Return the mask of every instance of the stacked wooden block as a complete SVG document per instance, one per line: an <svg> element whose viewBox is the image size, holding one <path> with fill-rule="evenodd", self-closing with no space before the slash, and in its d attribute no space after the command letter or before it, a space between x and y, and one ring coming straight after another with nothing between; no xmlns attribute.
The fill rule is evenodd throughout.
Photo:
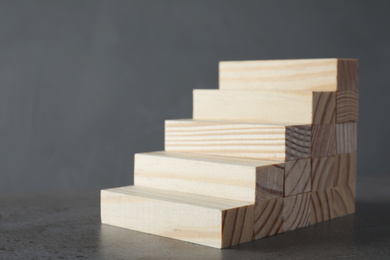
<svg viewBox="0 0 390 260"><path fill-rule="evenodd" d="M355 209L356 160L358 105L358 61L348 59L312 59L304 60L249 61L220 62L219 90L194 90L193 119L165 121L165 151L135 154L134 181L136 185L101 191L101 214L103 223L219 248L226 247L292 230L353 213Z"/></svg>

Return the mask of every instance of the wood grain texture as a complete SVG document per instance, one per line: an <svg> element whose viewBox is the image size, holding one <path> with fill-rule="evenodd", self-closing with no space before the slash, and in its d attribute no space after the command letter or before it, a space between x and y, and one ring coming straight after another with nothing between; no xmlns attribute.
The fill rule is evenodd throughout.
<svg viewBox="0 0 390 260"><path fill-rule="evenodd" d="M252 90L291 90L300 91L304 90L319 91L335 91L339 89L352 89L357 88L357 60L341 59L302 59L298 60L271 60L237 61L224 61L219 63L219 89Z"/></svg>
<svg viewBox="0 0 390 260"><path fill-rule="evenodd" d="M260 167L262 166L256 167L256 190L255 201L257 202L267 200L274 198L281 197L283 196L283 192L285 180L285 164L280 163L276 164Z"/></svg>
<svg viewBox="0 0 390 260"><path fill-rule="evenodd" d="M349 185L344 185L346 186L341 186L335 187L333 190L334 202L334 208L333 206L334 213L334 217L339 217L354 213L355 211L355 197L354 184L353 186Z"/></svg>
<svg viewBox="0 0 390 260"><path fill-rule="evenodd" d="M118 188L105 190L101 190L101 215L102 223L171 238L218 248L221 248L252 240L253 235L254 215L254 206L241 202L183 193L171 192L132 186Z"/></svg>
<svg viewBox="0 0 390 260"><path fill-rule="evenodd" d="M279 124L302 125L315 123L328 124L334 122L335 112L335 102L331 102L332 98L330 98L329 103L323 102L329 99L324 98L319 98L319 92L303 91L272 91L260 90L256 91L240 90L194 90L193 95L193 118L197 120L205 120L258 122L268 124L272 124L276 122Z"/></svg>
<svg viewBox="0 0 390 260"><path fill-rule="evenodd" d="M338 90L343 91L347 90L352 91L358 91L358 60L354 59L339 59L337 63L337 80Z"/></svg>
<svg viewBox="0 0 390 260"><path fill-rule="evenodd" d="M313 124L326 124L335 123L336 117L336 92L313 92L313 106L312 110L313 116Z"/></svg>
<svg viewBox="0 0 390 260"><path fill-rule="evenodd" d="M355 185L356 181L356 164L357 162L356 153L350 153L348 154L342 154L335 156L335 171L334 186L338 186Z"/></svg>
<svg viewBox="0 0 390 260"><path fill-rule="evenodd" d="M327 124L323 125L313 125L312 127L311 142L311 146L312 158L317 158L324 157L336 154L336 124Z"/></svg>
<svg viewBox="0 0 390 260"><path fill-rule="evenodd" d="M305 227L309 225L311 220L310 217L310 192L304 193L283 198L283 219L284 217L283 226L283 230L287 232L299 228Z"/></svg>
<svg viewBox="0 0 390 260"><path fill-rule="evenodd" d="M193 120L183 119L185 120L169 120L165 121L165 150L167 151L196 153L258 159L281 160L291 160L303 158L309 158L311 153L311 125L306 125L292 126L249 123L218 122Z"/></svg>
<svg viewBox="0 0 390 260"><path fill-rule="evenodd" d="M138 186L189 193L250 202L254 203L256 198L263 198L268 199L283 196L284 170L284 163L279 161L259 160L218 156L195 154L188 153L166 152L162 152L140 153L135 155L134 174L134 184Z"/></svg>
<svg viewBox="0 0 390 260"><path fill-rule="evenodd" d="M328 156L330 157L313 158L311 162L311 171L312 191L318 191L325 190L331 188L335 186L334 184L336 176L335 160L335 156Z"/></svg>
<svg viewBox="0 0 390 260"><path fill-rule="evenodd" d="M233 209L224 210L222 213L222 248L224 248L239 244L246 242L251 241L253 237L254 219L254 206L250 205Z"/></svg>
<svg viewBox="0 0 390 260"><path fill-rule="evenodd" d="M289 161L285 162L285 181L284 196L286 197L291 195L303 193L311 191L311 159L299 159L301 160Z"/></svg>
<svg viewBox="0 0 390 260"><path fill-rule="evenodd" d="M358 105L359 93L356 91L338 91L336 94L336 122L339 123L350 122L354 122L358 121Z"/></svg>
<svg viewBox="0 0 390 260"><path fill-rule="evenodd" d="M347 123L342 123L336 124L336 134L337 140L336 138L337 148L336 153L339 154L352 153L357 151L357 123L349 122Z"/></svg>
<svg viewBox="0 0 390 260"><path fill-rule="evenodd" d="M259 239L265 237L273 235L278 234L284 231L283 228L283 198L277 198L271 200L256 202L255 207L255 212L254 235L255 239Z"/></svg>
<svg viewBox="0 0 390 260"><path fill-rule="evenodd" d="M310 211L311 220L310 224L315 224L317 223L326 221L331 219L334 218L334 207L333 188L328 189L324 190L319 190L311 192L311 196Z"/></svg>

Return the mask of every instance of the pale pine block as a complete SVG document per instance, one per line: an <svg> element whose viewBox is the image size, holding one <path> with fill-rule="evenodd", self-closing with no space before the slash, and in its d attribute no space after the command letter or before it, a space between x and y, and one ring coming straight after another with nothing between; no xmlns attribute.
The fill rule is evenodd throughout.
<svg viewBox="0 0 390 260"><path fill-rule="evenodd" d="M336 124L336 140L337 148L336 153L339 154L352 153L357 151L357 123L355 122L348 122L346 123L342 123Z"/></svg>
<svg viewBox="0 0 390 260"><path fill-rule="evenodd" d="M315 224L317 223L326 221L331 219L334 218L334 207L333 188L329 188L331 189L319 190L311 192L311 197L310 212L311 220L310 224Z"/></svg>
<svg viewBox="0 0 390 260"><path fill-rule="evenodd" d="M291 160L305 158L309 158L311 154L311 125L299 125L295 126L285 125L273 125L254 123L245 123L214 121L204 121L185 119L180 120L165 120L165 151L196 153L244 158L276 160Z"/></svg>
<svg viewBox="0 0 390 260"><path fill-rule="evenodd" d="M311 220L310 215L310 192L304 193L283 198L283 231L287 232L288 231L294 230L298 228L307 227L310 223Z"/></svg>
<svg viewBox="0 0 390 260"><path fill-rule="evenodd" d="M204 245L217 248L222 248L246 242L252 240L253 235L254 215L254 206L243 202L236 201L176 192L172 192L133 186L128 186L119 188L104 190L101 191L101 215L102 223L157 235Z"/></svg>
<svg viewBox="0 0 390 260"><path fill-rule="evenodd" d="M242 61L223 61L219 63L219 89L244 90L287 90L302 91L306 90L313 91L334 91L342 89L357 89L358 66L358 61L349 59L301 59L297 60L264 60Z"/></svg>
<svg viewBox="0 0 390 260"><path fill-rule="evenodd" d="M356 151L355 153L341 154L335 156L335 173L334 186L338 186L353 185L356 183L356 166L357 162Z"/></svg>
<svg viewBox="0 0 390 260"><path fill-rule="evenodd" d="M285 181L284 196L286 197L291 195L303 193L311 191L311 159L299 159L301 160L289 161L285 162Z"/></svg>
<svg viewBox="0 0 390 260"><path fill-rule="evenodd" d="M359 93L356 91L338 91L336 94L337 98L336 99L336 122L339 123L350 122L354 122L358 121L358 101Z"/></svg>
<svg viewBox="0 0 390 260"><path fill-rule="evenodd" d="M325 157L336 154L336 148L337 143L336 136L336 124L326 124L322 125L312 125L311 144L311 148L312 158L316 158Z"/></svg>
<svg viewBox="0 0 390 260"><path fill-rule="evenodd" d="M339 217L354 213L355 211L355 186L353 183L352 185L338 186L334 188L333 187L334 205L334 217Z"/></svg>
<svg viewBox="0 0 390 260"><path fill-rule="evenodd" d="M269 200L256 202L255 207L255 214L254 235L255 239L259 239L265 237L277 234L284 232L283 227L283 198L276 198Z"/></svg>
<svg viewBox="0 0 390 260"><path fill-rule="evenodd" d="M280 161L259 160L208 155L188 153L168 152L160 151L162 152L141 153L135 155L134 172L134 183L138 186L189 193L250 202L254 203L256 198L261 199L269 199L283 196L284 170L284 163Z"/></svg>
<svg viewBox="0 0 390 260"><path fill-rule="evenodd" d="M311 162L311 171L312 191L318 191L325 190L331 188L335 186L334 183L336 176L335 160L335 156L328 156L330 157L313 158Z"/></svg>
<svg viewBox="0 0 390 260"><path fill-rule="evenodd" d="M268 124L276 123L281 124L301 125L308 124L327 124L335 122L335 94L307 91L279 91L259 90L255 91L241 90L197 90L195 89L193 93L193 118L196 120L205 120L253 122L258 122Z"/></svg>

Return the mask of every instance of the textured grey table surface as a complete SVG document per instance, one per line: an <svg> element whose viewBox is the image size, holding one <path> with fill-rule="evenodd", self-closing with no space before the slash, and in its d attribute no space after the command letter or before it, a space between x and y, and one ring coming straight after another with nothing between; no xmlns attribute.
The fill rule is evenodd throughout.
<svg viewBox="0 0 390 260"><path fill-rule="evenodd" d="M0 194L0 259L273 259L277 258L298 259L390 259L390 179L376 177L364 180L360 179L357 188L357 210L355 214L317 225L226 249L220 250L142 233L100 224L99 207L99 191L79 192L57 192L22 194Z"/></svg>

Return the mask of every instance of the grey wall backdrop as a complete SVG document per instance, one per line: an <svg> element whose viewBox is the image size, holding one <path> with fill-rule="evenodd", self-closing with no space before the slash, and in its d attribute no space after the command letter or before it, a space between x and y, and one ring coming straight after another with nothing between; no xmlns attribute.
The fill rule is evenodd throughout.
<svg viewBox="0 0 390 260"><path fill-rule="evenodd" d="M389 174L389 121L390 21L388 1L172 1L70 1L4 1L0 2L0 192L72 189L94 189L132 184L133 153L163 149L163 119L192 117L192 88L218 88L218 61L224 60L312 58L335 57L360 58L360 117L359 126L358 177Z"/></svg>

